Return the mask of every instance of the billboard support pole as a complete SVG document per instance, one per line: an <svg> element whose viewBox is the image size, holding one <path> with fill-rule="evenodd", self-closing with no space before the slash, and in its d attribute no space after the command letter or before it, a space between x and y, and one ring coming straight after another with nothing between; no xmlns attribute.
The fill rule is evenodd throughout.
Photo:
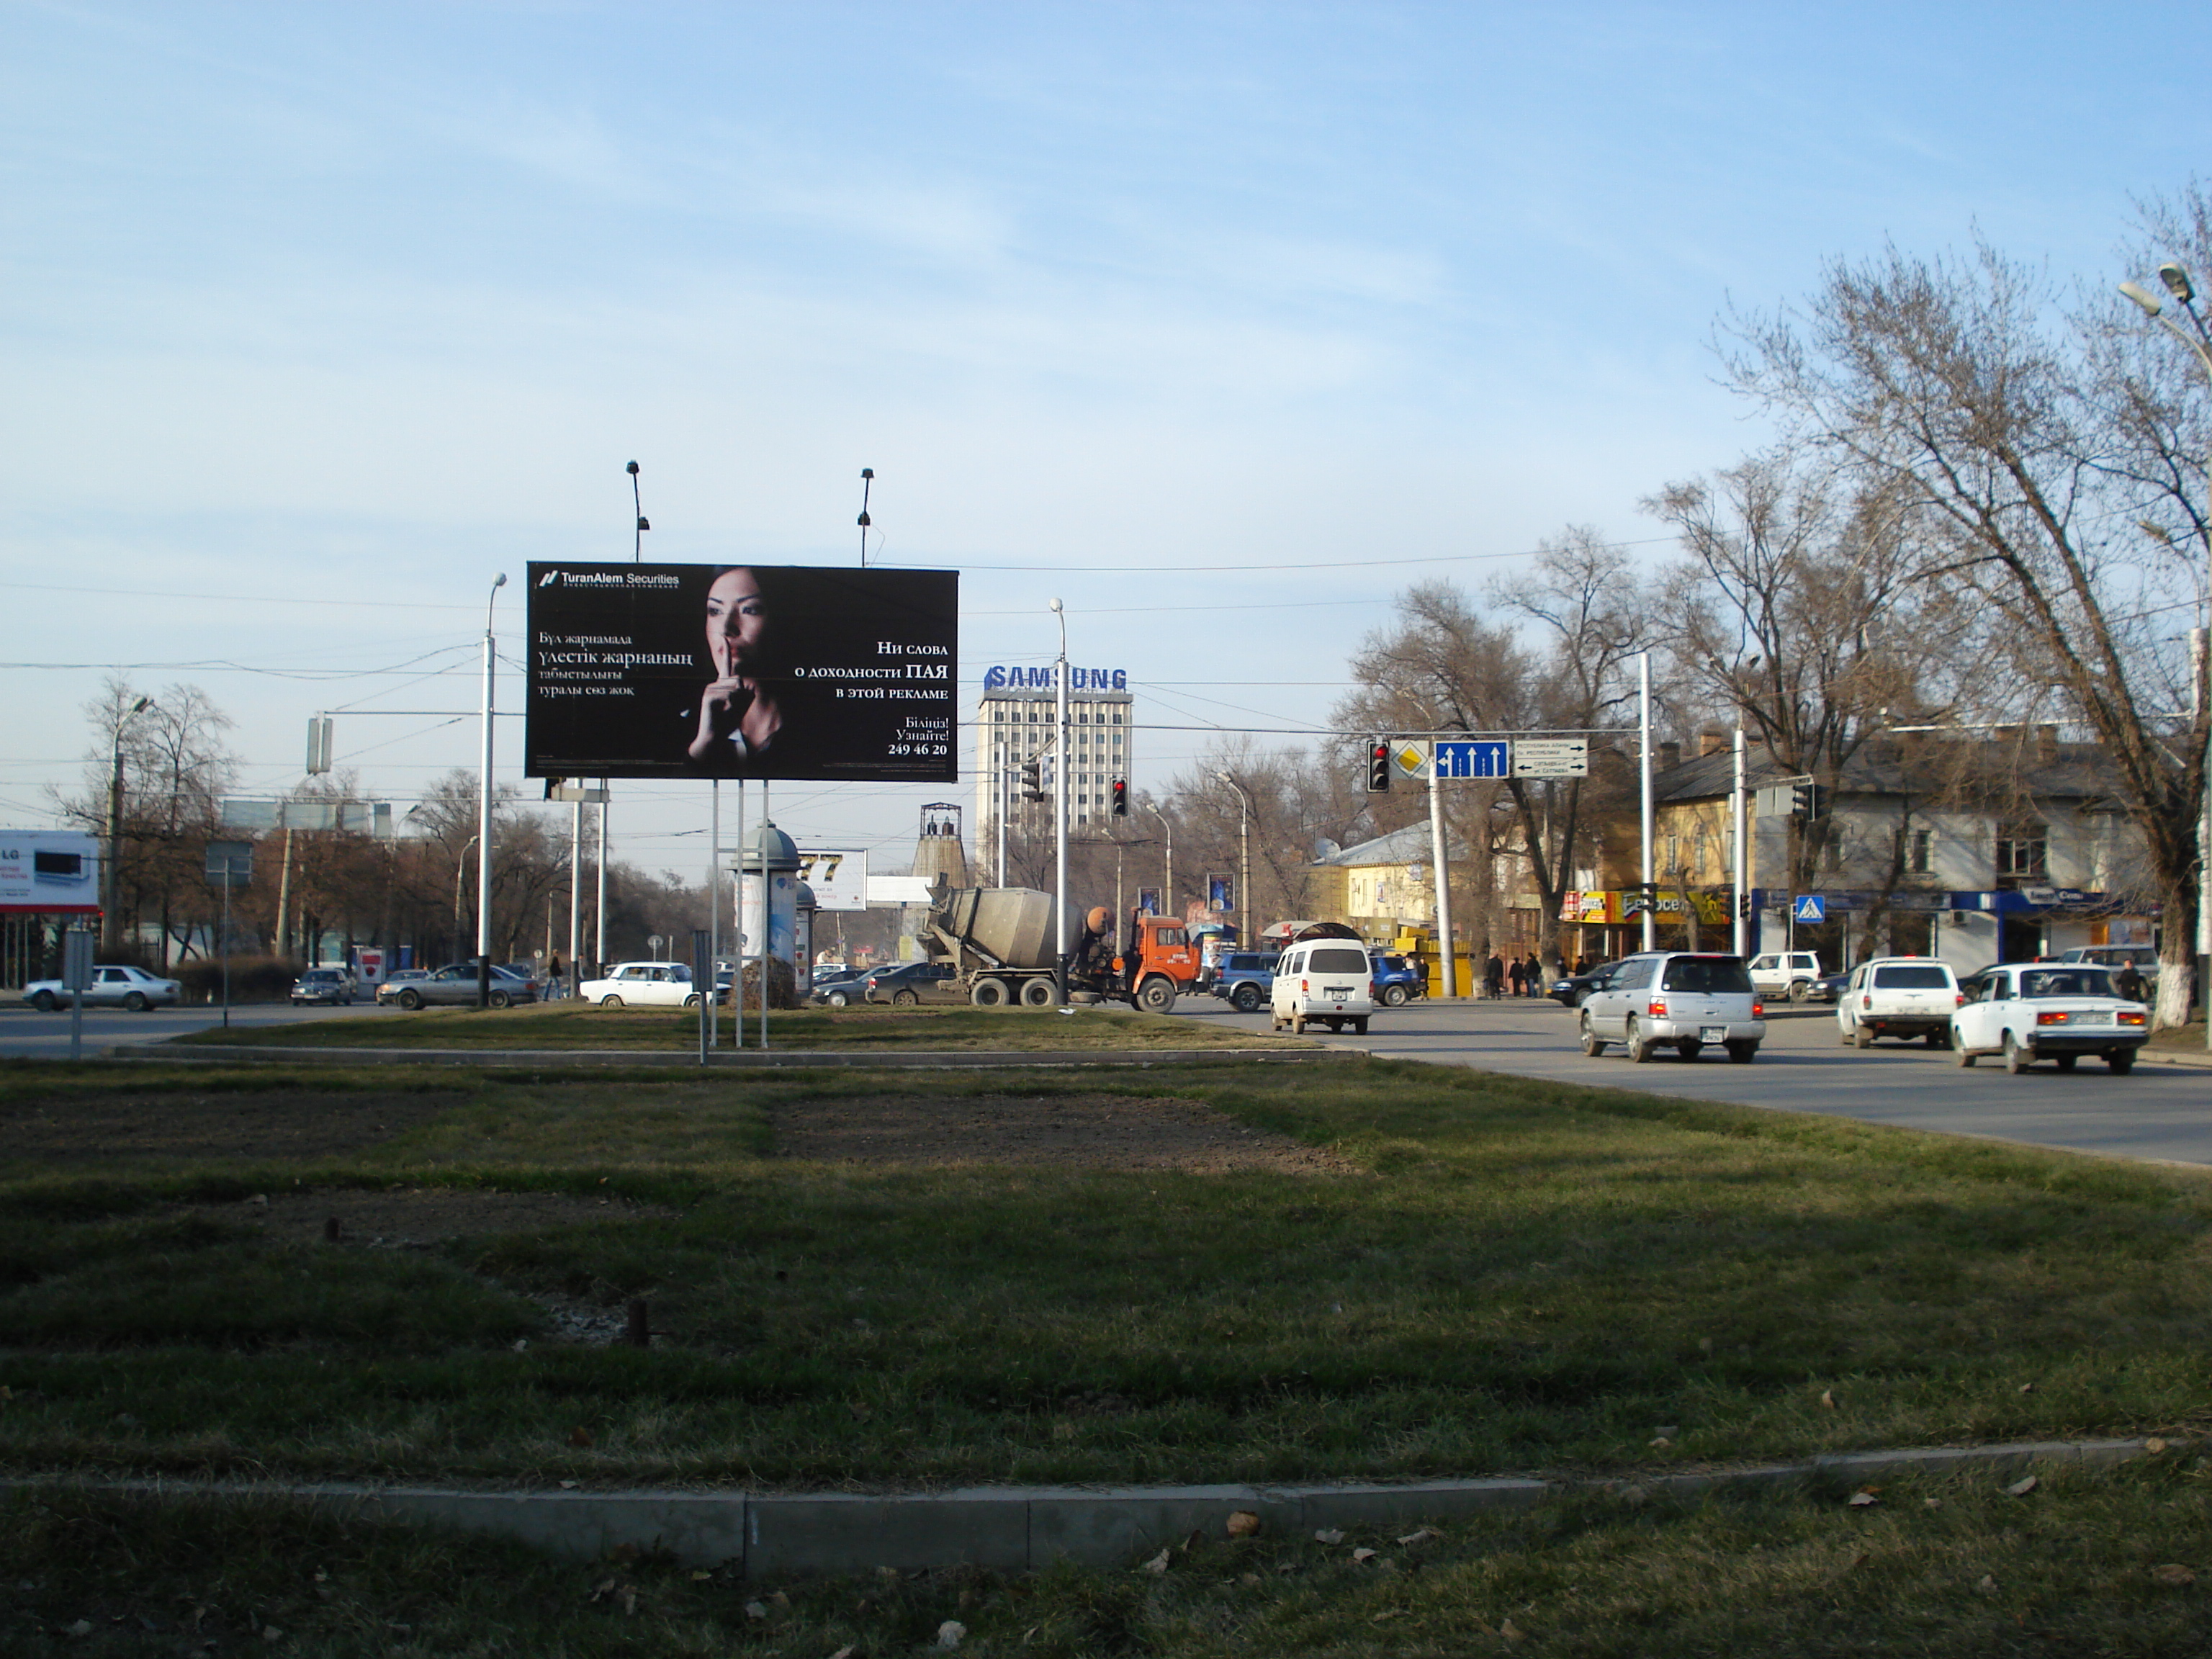
<svg viewBox="0 0 2212 1659"><path fill-rule="evenodd" d="M570 899L568 940L569 986L580 987L579 950L580 939L582 799L572 802L572 827L570 868Z"/></svg>
<svg viewBox="0 0 2212 1659"><path fill-rule="evenodd" d="M495 580L487 603L487 624L484 636L482 752L482 773L480 780L479 877L477 938L478 1008L489 1007L490 991L492 840L494 739L494 677L495 653L493 613L498 590L507 583L507 575L501 572Z"/></svg>
<svg viewBox="0 0 2212 1659"><path fill-rule="evenodd" d="M770 883L766 834L771 822L769 782L762 780L761 827L758 838L760 854L759 897L760 902L760 1012L759 1048L764 1051L769 1048L769 940L772 929Z"/></svg>
<svg viewBox="0 0 2212 1659"><path fill-rule="evenodd" d="M736 908L735 970L733 975L733 1048L742 1050L744 1038L744 981L749 936L744 928L744 886L746 866L746 793L742 777L737 782L737 833L738 865Z"/></svg>
<svg viewBox="0 0 2212 1659"><path fill-rule="evenodd" d="M1650 653L1639 653L1640 798L1641 861L1639 896L1642 902L1642 949L1648 953L1656 948L1656 913L1654 855L1655 816L1652 763Z"/></svg>
<svg viewBox="0 0 2212 1659"><path fill-rule="evenodd" d="M607 880L607 868L609 842L609 816L611 810L611 779L602 778L602 798L599 817L599 844L596 878L595 937L593 966L595 974L604 974L605 963Z"/></svg>
<svg viewBox="0 0 2212 1659"><path fill-rule="evenodd" d="M1747 755L1745 732L1740 720L1734 737L1734 787L1733 809L1735 913L1732 936L1733 953L1740 957L1747 955L1748 906L1746 778L1747 775Z"/></svg>
<svg viewBox="0 0 2212 1659"><path fill-rule="evenodd" d="M710 781L710 858L708 873L708 951L702 1000L702 1065L707 1064L708 1053L719 1045L719 1027L715 963L719 957L719 871L720 854L719 778Z"/></svg>

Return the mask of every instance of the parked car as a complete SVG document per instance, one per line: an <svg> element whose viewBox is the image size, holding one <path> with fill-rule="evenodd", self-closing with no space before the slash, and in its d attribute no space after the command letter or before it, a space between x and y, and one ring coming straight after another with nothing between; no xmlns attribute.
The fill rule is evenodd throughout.
<svg viewBox="0 0 2212 1659"><path fill-rule="evenodd" d="M1228 1002L1239 1012L1251 1014L1269 999L1279 953L1233 951L1221 958L1210 994Z"/></svg>
<svg viewBox="0 0 2212 1659"><path fill-rule="evenodd" d="M1942 1048L1948 1043L1952 1016L1964 1001L1953 969L1946 963L1926 957L1876 957L1860 963L1851 972L1836 1012L1841 1041L1859 1048L1869 1048L1878 1036L1920 1037L1930 1047Z"/></svg>
<svg viewBox="0 0 2212 1659"><path fill-rule="evenodd" d="M694 1007L702 1000L689 964L663 961L638 961L614 964L602 977L581 983L577 990L580 999L605 1008L617 1009L630 1006Z"/></svg>
<svg viewBox="0 0 2212 1659"><path fill-rule="evenodd" d="M957 969L949 963L915 961L872 970L859 981L860 1000L908 1006L923 1001L969 1004L969 994L958 984Z"/></svg>
<svg viewBox="0 0 2212 1659"><path fill-rule="evenodd" d="M1302 1034L1309 1024L1325 1024L1339 1033L1348 1024L1356 1034L1364 1034L1374 1007L1371 988L1371 966L1364 946L1350 939L1320 939L1295 942L1283 951L1277 963L1270 994L1272 1029Z"/></svg>
<svg viewBox="0 0 2212 1659"><path fill-rule="evenodd" d="M1680 952L1656 952L1622 958L1602 988L1594 990L1581 1009L1579 1026L1583 1053L1595 1058L1612 1042L1622 1042L1632 1062L1646 1062L1658 1046L1673 1047L1685 1061L1695 1060L1705 1046L1723 1046L1732 1062L1752 1062L1766 1032L1763 1007L1742 958L1731 955Z"/></svg>
<svg viewBox="0 0 2212 1659"><path fill-rule="evenodd" d="M479 987L478 969L474 962L450 964L428 973L425 978L400 984L393 999L402 1008L412 1011L428 1006L476 1006ZM514 1004L537 1001L536 990L530 983L495 965L491 969L488 1006L502 1009Z"/></svg>
<svg viewBox="0 0 2212 1659"><path fill-rule="evenodd" d="M1581 1008L1593 992L1609 983L1613 972L1620 965L1616 961L1598 964L1583 972L1556 980L1547 993L1549 997L1571 1010Z"/></svg>
<svg viewBox="0 0 2212 1659"><path fill-rule="evenodd" d="M1816 952L1809 951L1765 952L1752 957L1747 968L1753 989L1764 998L1785 999L1794 1003L1807 1000L1814 987L1826 974Z"/></svg>
<svg viewBox="0 0 2212 1659"><path fill-rule="evenodd" d="M359 984L349 969L324 966L307 969L295 980L289 996L294 1006L307 1003L325 1003L334 1006L349 1006L355 1001Z"/></svg>
<svg viewBox="0 0 2212 1659"><path fill-rule="evenodd" d="M864 1000L863 982L872 969L848 967L826 978L818 968L810 992L810 1000L833 1007L842 1007Z"/></svg>
<svg viewBox="0 0 2212 1659"><path fill-rule="evenodd" d="M178 1004L182 989L178 981L159 977L133 965L95 965L83 998L85 1007L117 1006L133 1012ZM58 978L33 981L23 987L23 1000L41 1012L72 1004L76 996Z"/></svg>
<svg viewBox="0 0 2212 1659"><path fill-rule="evenodd" d="M2117 969L2131 963L2148 988L2156 988L2160 965L2156 949L2148 945L2074 947L2061 953L2058 959L2061 963L2080 962Z"/></svg>
<svg viewBox="0 0 2212 1659"><path fill-rule="evenodd" d="M374 1000L380 1005L397 1004L403 990L410 984L416 984L430 978L430 971L423 969L403 969L391 971L376 988Z"/></svg>
<svg viewBox="0 0 2212 1659"><path fill-rule="evenodd" d="M1425 985L1419 970L1404 956L1370 951L1373 969L1371 994L1377 1003L1395 1008L1425 994Z"/></svg>
<svg viewBox="0 0 2212 1659"><path fill-rule="evenodd" d="M2113 1074L2128 1073L2149 1031L2148 1005L2121 998L2113 992L2111 969L2087 963L2001 964L1984 972L1978 997L1958 1007L1952 1016L1950 1041L1960 1066L1971 1067L1982 1054L2002 1054L2008 1072L2015 1075L2041 1060L2051 1059L2061 1071L2072 1071L2083 1054L2102 1057Z"/></svg>

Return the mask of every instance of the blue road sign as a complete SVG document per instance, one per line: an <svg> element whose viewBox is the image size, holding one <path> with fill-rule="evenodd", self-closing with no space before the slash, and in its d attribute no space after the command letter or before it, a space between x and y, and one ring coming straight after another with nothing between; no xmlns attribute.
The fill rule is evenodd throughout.
<svg viewBox="0 0 2212 1659"><path fill-rule="evenodd" d="M1796 899L1792 913L1792 921L1801 923L1821 923L1825 921L1825 899L1820 895L1803 895Z"/></svg>
<svg viewBox="0 0 2212 1659"><path fill-rule="evenodd" d="M1510 744L1504 740L1439 741L1434 744L1434 764L1436 775L1442 778L1504 778L1510 775Z"/></svg>

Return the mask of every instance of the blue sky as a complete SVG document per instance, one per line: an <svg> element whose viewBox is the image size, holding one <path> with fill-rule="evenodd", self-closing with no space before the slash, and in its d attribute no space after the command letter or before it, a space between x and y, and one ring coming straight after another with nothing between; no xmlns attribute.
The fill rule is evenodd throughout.
<svg viewBox="0 0 2212 1659"><path fill-rule="evenodd" d="M500 628L516 655L526 560L629 556L628 459L642 464L650 558L851 562L860 466L874 467L880 560L963 569L964 692L988 665L1050 657L1049 597L1065 599L1077 660L1127 668L1158 726L1320 726L1353 649L1408 582L1446 575L1472 588L1571 522L1667 554L1639 499L1758 445L1761 428L1712 381L1711 323L1729 301L1765 307L1805 295L1829 257L1991 241L2102 284L2136 198L2178 187L2207 157L2208 15L2201 7L1164 5L13 4L0 69L6 477L0 532L13 623L0 682L17 717L0 760L0 823L44 823L41 785L76 777L83 702L111 664L148 687L193 679L234 716L249 790L297 781L306 716L323 708L472 707L473 647L492 575L509 572ZM337 748L377 796L400 800L476 753L473 722L345 715ZM784 787L776 815L805 844L872 845L902 862L926 790ZM699 863L704 798L673 787L629 791L623 853L651 868ZM1141 732L1135 787L1158 790L1214 738L1165 728Z"/></svg>

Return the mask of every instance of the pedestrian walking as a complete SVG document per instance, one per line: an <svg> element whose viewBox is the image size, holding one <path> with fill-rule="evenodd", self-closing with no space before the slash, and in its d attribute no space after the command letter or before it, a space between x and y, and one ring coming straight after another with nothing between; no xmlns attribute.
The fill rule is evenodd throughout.
<svg viewBox="0 0 2212 1659"><path fill-rule="evenodd" d="M1502 1000L1504 978L1504 965L1501 957L1493 951L1488 957L1485 969L1485 982L1486 995L1492 1000Z"/></svg>

